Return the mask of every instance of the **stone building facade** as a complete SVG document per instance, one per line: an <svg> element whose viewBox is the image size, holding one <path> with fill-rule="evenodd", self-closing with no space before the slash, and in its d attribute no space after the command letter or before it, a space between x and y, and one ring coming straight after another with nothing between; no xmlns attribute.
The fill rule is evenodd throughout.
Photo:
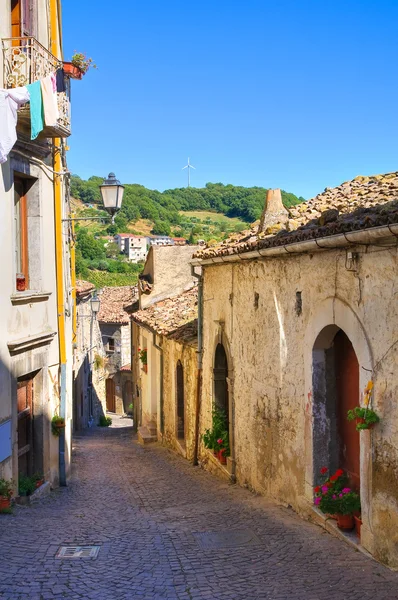
<svg viewBox="0 0 398 600"><path fill-rule="evenodd" d="M189 460L194 460L195 446L198 371L197 366L197 286L177 296L161 301L133 314L132 319L135 326L137 347L146 352L146 364L136 352L133 359L136 364L137 408L139 418L138 439L142 444L161 439L164 444L176 450Z"/></svg>
<svg viewBox="0 0 398 600"><path fill-rule="evenodd" d="M106 414L106 356L102 341L102 336L98 321L91 309L91 299L95 290L95 286L88 282L77 280L76 285L77 315L77 336L74 357L74 390L73 413L73 428L75 432L98 424L100 416Z"/></svg>
<svg viewBox="0 0 398 600"><path fill-rule="evenodd" d="M232 479L292 507L300 513L326 526L327 519L313 505L313 488L318 482L319 469L324 465L331 470L341 467L348 472L352 485L360 492L362 511L361 545L376 558L394 568L398 567L398 376L398 317L396 306L398 275L398 173L383 176L361 177L332 190L328 189L313 200L290 210L289 220L262 219L263 227L238 235L217 247L200 250L193 261L202 270L203 296L203 378L200 428L202 432L211 425L211 411L218 399L214 376L220 351L225 357L224 377L231 449L227 469ZM380 423L372 429L359 432L346 419L347 409L364 403L364 391L370 380L374 384L370 406L380 415ZM201 446L201 461L215 467L207 451Z"/></svg>
<svg viewBox="0 0 398 600"><path fill-rule="evenodd" d="M65 142L70 133L69 79L65 77L66 92L57 94L59 114L56 124L50 127L45 126L38 138L31 140L29 102L19 109L16 129L17 140L0 170L0 232L2 263L2 282L0 294L0 478L13 479L17 493L18 476L41 472L53 487L66 482L70 471L72 403L72 350L74 302L70 248L72 227L66 220L70 212ZM33 83L62 67L62 59L60 2L49 5L46 0L34 0L29 3L17 0L1 3L0 12L0 88L3 102L7 102L4 90ZM51 418L56 415L65 417L66 427L60 438L51 435Z"/></svg>
<svg viewBox="0 0 398 600"><path fill-rule="evenodd" d="M133 286L122 286L120 287L104 287L100 296L101 304L98 320L102 343L103 353L105 357L105 369L106 375L105 384L106 410L118 414L130 413L133 399L133 392L131 374L131 333L130 314L138 308L138 301L137 288Z"/></svg>

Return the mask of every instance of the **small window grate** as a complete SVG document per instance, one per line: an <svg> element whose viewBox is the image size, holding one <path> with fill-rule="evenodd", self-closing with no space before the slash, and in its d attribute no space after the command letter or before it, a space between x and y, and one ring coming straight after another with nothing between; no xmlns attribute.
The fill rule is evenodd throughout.
<svg viewBox="0 0 398 600"><path fill-rule="evenodd" d="M100 546L95 546L91 545L89 546L61 546L56 554L56 558L69 558L73 559L80 558L96 558L100 550Z"/></svg>

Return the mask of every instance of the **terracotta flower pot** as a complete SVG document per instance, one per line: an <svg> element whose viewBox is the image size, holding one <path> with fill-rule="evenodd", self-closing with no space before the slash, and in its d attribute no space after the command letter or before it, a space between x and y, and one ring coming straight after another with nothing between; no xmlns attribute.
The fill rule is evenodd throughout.
<svg viewBox="0 0 398 600"><path fill-rule="evenodd" d="M0 511L4 509L9 509L11 505L11 498L7 496L0 496Z"/></svg>
<svg viewBox="0 0 398 600"><path fill-rule="evenodd" d="M64 73L71 78L81 80L83 76L83 72L71 62L64 62L63 65Z"/></svg>
<svg viewBox="0 0 398 600"><path fill-rule="evenodd" d="M355 527L357 536L360 540L360 536L362 521L360 516L354 515Z"/></svg>
<svg viewBox="0 0 398 600"><path fill-rule="evenodd" d="M346 530L352 530L354 527L354 518L352 514L348 515L337 514L337 525L339 529Z"/></svg>
<svg viewBox="0 0 398 600"><path fill-rule="evenodd" d="M222 449L218 451L218 458L221 464L227 464L227 459L225 453L225 449Z"/></svg>
<svg viewBox="0 0 398 600"><path fill-rule="evenodd" d="M147 364L143 364L142 366L142 370L146 373L148 372L148 366Z"/></svg>

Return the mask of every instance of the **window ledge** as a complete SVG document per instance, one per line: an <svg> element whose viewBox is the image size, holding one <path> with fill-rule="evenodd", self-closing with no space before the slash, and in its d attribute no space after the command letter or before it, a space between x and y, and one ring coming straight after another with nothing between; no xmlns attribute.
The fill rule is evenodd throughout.
<svg viewBox="0 0 398 600"><path fill-rule="evenodd" d="M27 291L13 293L10 297L12 304L22 304L34 302L44 301L48 300L52 292L39 291L31 290L25 290Z"/></svg>
<svg viewBox="0 0 398 600"><path fill-rule="evenodd" d="M52 330L48 331L37 334L23 338L7 342L7 345L10 353L16 353L26 351L40 345L47 345L51 343L53 339L57 332Z"/></svg>

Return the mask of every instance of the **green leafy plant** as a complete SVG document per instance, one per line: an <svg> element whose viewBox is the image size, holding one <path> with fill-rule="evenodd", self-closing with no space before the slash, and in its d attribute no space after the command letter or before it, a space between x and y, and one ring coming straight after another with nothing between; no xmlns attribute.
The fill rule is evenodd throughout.
<svg viewBox="0 0 398 600"><path fill-rule="evenodd" d="M0 479L0 496L6 497L7 498L11 498L12 494L13 494L12 487L12 481L7 480L3 479Z"/></svg>
<svg viewBox="0 0 398 600"><path fill-rule="evenodd" d="M20 496L28 496L32 494L35 490L36 488L36 482L33 477L24 476L20 476L19 478L18 485L18 491Z"/></svg>
<svg viewBox="0 0 398 600"><path fill-rule="evenodd" d="M204 434L201 436L205 447L214 451L217 452L223 449L225 450L224 454L228 456L230 452L229 441L229 437L227 429L227 419L224 411L215 408L212 413L212 429L206 429Z"/></svg>
<svg viewBox="0 0 398 600"><path fill-rule="evenodd" d="M147 350L146 348L141 350L142 349L138 348L138 355L143 365L147 365Z"/></svg>
<svg viewBox="0 0 398 600"><path fill-rule="evenodd" d="M93 68L96 69L97 67L92 58L89 58L85 55L87 54L75 52L71 59L72 64L81 70L84 75L89 69L89 68Z"/></svg>
<svg viewBox="0 0 398 600"><path fill-rule="evenodd" d="M103 415L100 415L99 422L99 426L104 427L109 427L112 423L112 419Z"/></svg>
<svg viewBox="0 0 398 600"><path fill-rule="evenodd" d="M51 421L51 425L52 433L54 436L59 437L63 428L65 428L65 420L64 418L57 415L54 415Z"/></svg>
<svg viewBox="0 0 398 600"><path fill-rule="evenodd" d="M96 353L94 357L94 366L96 370L97 370L104 367L104 357L103 357L97 353Z"/></svg>
<svg viewBox="0 0 398 600"><path fill-rule="evenodd" d="M347 412L347 420L350 421L357 420L356 429L358 431L368 429L380 421L379 416L371 409L367 407L362 407L358 406L353 409Z"/></svg>

